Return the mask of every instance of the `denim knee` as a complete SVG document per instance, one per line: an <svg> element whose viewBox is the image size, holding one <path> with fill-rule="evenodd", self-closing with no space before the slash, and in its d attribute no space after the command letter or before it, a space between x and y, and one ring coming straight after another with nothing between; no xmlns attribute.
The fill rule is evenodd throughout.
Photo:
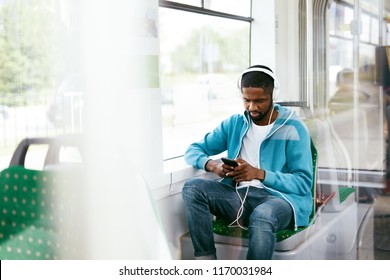
<svg viewBox="0 0 390 280"><path fill-rule="evenodd" d="M201 187L204 182L204 179L196 178L191 178L186 181L182 189L182 197L184 201L191 200L193 200L196 195L198 194Z"/></svg>
<svg viewBox="0 0 390 280"><path fill-rule="evenodd" d="M269 207L262 207L261 209L257 208L254 209L249 218L249 226L253 226L255 227L260 226L263 228L269 226L272 231L276 231L275 230L277 226L277 219L274 214L271 208Z"/></svg>

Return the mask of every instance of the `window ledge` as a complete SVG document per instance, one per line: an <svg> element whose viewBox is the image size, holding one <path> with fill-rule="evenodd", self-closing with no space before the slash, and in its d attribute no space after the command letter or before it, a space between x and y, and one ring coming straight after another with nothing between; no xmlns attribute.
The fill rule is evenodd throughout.
<svg viewBox="0 0 390 280"><path fill-rule="evenodd" d="M215 174L204 171L206 170L197 169L189 165L184 161L184 157L180 157L175 159L164 161L164 173L160 176L158 175L149 177L147 181L148 181L150 187L153 194L154 199L159 200L176 194L181 193L182 187L186 180L193 177L198 177L214 179L217 178Z"/></svg>

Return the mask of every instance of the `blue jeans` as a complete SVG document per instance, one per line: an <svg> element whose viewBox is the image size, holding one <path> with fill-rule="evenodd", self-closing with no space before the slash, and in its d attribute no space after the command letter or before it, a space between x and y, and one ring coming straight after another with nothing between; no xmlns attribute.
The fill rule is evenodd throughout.
<svg viewBox="0 0 390 280"><path fill-rule="evenodd" d="M216 256L216 252L213 235L212 222L212 214L229 222L233 222L237 217L237 213L241 205L241 202L236 192L235 187L216 181L204 179L194 178L188 180L184 185L182 193L185 207L185 211L191 237L195 252L195 257ZM276 241L276 232L286 228L293 223L293 213L292 208L288 202L272 195L264 189L250 187L247 196L245 200L243 214L239 220L240 224L248 227L248 237L249 245L247 259L272 259L273 254ZM243 198L248 188L238 189L239 194Z"/></svg>

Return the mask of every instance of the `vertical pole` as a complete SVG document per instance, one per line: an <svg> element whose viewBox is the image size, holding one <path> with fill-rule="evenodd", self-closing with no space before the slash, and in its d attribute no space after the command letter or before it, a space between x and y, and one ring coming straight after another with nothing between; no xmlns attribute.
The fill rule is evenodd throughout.
<svg viewBox="0 0 390 280"><path fill-rule="evenodd" d="M354 18L351 24L351 32L353 36L353 62L354 78L353 83L354 87L353 110L353 124L354 138L353 148L354 152L353 163L353 167L355 171L354 178L355 185L358 186L359 179L358 176L359 176L357 171L359 166L359 110L359 93L358 89L359 85L359 48L361 28L360 13L360 0L354 0ZM356 198L358 202L359 190L357 186L356 191Z"/></svg>
<svg viewBox="0 0 390 280"><path fill-rule="evenodd" d="M306 96L306 101L308 106L313 113L314 111L314 100L313 95L314 91L313 82L313 74L314 70L313 65L314 61L313 56L313 46L314 44L312 40L308 38L314 38L313 29L313 7L314 5L312 0L306 0L306 13L307 17L306 28L306 38L307 60L307 82L306 89L307 87Z"/></svg>

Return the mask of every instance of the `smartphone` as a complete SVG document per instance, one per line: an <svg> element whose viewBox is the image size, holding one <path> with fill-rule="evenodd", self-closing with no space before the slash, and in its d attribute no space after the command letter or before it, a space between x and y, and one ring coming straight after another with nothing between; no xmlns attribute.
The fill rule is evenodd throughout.
<svg viewBox="0 0 390 280"><path fill-rule="evenodd" d="M230 166L231 166L235 167L238 166L238 162L235 161L231 159L225 158L224 157L220 159L226 164Z"/></svg>

